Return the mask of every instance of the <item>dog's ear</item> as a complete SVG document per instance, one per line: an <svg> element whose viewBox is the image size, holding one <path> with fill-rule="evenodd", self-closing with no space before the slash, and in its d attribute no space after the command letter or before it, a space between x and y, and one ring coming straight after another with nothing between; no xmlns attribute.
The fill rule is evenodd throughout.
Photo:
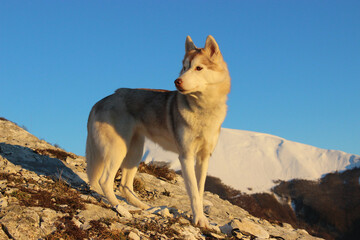
<svg viewBox="0 0 360 240"><path fill-rule="evenodd" d="M187 36L185 44L185 52L190 52L188 51L195 50L196 48L196 47L192 40L190 36Z"/></svg>
<svg viewBox="0 0 360 240"><path fill-rule="evenodd" d="M209 54L211 58L218 56L220 52L219 47L217 43L214 38L210 35L209 35L206 40L205 47L204 46L205 51Z"/></svg>

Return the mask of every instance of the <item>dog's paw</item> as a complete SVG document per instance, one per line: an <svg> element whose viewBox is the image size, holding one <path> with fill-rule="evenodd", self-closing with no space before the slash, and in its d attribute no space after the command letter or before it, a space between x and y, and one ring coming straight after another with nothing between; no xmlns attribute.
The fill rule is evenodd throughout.
<svg viewBox="0 0 360 240"><path fill-rule="evenodd" d="M119 204L114 206L113 205L113 209L117 212L123 217L130 218L132 218L132 216L130 212L122 206Z"/></svg>
<svg viewBox="0 0 360 240"><path fill-rule="evenodd" d="M194 225L198 226L202 228L205 228L210 229L210 225L208 219L203 215L201 216L195 216L193 220L194 224Z"/></svg>

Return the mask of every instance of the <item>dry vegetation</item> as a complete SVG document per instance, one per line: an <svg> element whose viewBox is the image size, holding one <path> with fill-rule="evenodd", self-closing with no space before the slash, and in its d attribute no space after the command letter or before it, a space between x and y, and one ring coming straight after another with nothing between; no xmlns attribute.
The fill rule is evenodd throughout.
<svg viewBox="0 0 360 240"><path fill-rule="evenodd" d="M23 178L14 174L0 173L0 180L6 180L11 183L16 190L8 194L9 196L14 197L18 199L20 204L27 207L41 207L48 208L65 213L69 213L71 215L75 214L77 209L85 209L84 204L84 200L82 200L78 191L72 188L65 183L61 180L54 181L50 179L45 182L39 183L30 179Z"/></svg>
<svg viewBox="0 0 360 240"><path fill-rule="evenodd" d="M76 158L76 155L71 153L69 153L59 148L55 149L47 148L49 149L35 149L34 152L40 155L48 156L52 158L56 158L60 160L64 161L68 158L66 157Z"/></svg>
<svg viewBox="0 0 360 240"><path fill-rule="evenodd" d="M176 175L175 171L174 171L170 169L166 166L161 166L154 164L146 164L142 162L139 166L139 172L141 172L149 174L154 176L160 179L172 182L175 179Z"/></svg>
<svg viewBox="0 0 360 240"><path fill-rule="evenodd" d="M77 227L71 219L71 217L64 217L59 220L56 226L57 230L45 238L47 240L53 240L64 239L68 240L87 239L102 239L123 240L127 239L126 234L120 231L114 230L109 230L106 226L107 221L104 219L95 221L95 220L90 221L91 226L89 230L84 230Z"/></svg>
<svg viewBox="0 0 360 240"><path fill-rule="evenodd" d="M106 219L90 222L91 228L87 230L84 230L77 227L71 219L76 214L78 210L84 210L87 201L81 198L79 192L61 180L55 180L48 178L44 181L38 182L31 179L27 179L16 174L0 173L0 180L5 180L10 183L10 187L17 190L7 193L4 188L0 193L6 196L14 197L18 200L20 205L28 207L41 207L50 209L67 214L56 222L56 231L45 237L46 240L64 239L68 240L87 239L126 239L126 234L119 231L111 231L104 226L107 222Z"/></svg>
<svg viewBox="0 0 360 240"><path fill-rule="evenodd" d="M71 220L78 210L85 210L85 205L88 201L81 198L80 192L61 180L56 180L46 177L46 179L41 181L37 181L25 178L17 174L1 173L0 174L0 180L6 180L14 191L8 192L4 189L1 189L0 193L5 196L13 197L17 199L20 205L28 207L41 207L50 209L67 214L56 222L56 231L45 237L46 240L64 239L68 240L87 239L111 239L120 240L127 239L128 232L123 232L116 230L111 230L107 227L112 223L107 219L103 219L90 221L91 228L85 230L81 229ZM101 203L97 203L104 207L106 207ZM146 227L147 223L143 226ZM149 226L151 229L152 225Z"/></svg>
<svg viewBox="0 0 360 240"><path fill-rule="evenodd" d="M296 207L295 213L288 204L280 204L273 194L262 193L248 195L223 184L220 179L214 177L208 176L205 188L206 190L217 194L222 198L247 210L251 214L258 217L266 219L271 222L286 222L295 227L305 228L310 234L329 239L337 239L341 240L350 239L360 239L360 169L354 169L339 173L332 173L327 175L319 181L295 180L287 182L279 182L280 184L273 189L275 193L285 199L290 199Z"/></svg>
<svg viewBox="0 0 360 240"><path fill-rule="evenodd" d="M298 218L306 221L315 230L323 234L327 233L332 236L322 235L328 238L331 237L334 239L360 239L360 187L359 183L360 169L358 168L339 173L334 173L328 174L318 182L302 180L295 180L288 182L283 182L274 188L274 192L281 196L290 197L295 205Z"/></svg>
<svg viewBox="0 0 360 240"><path fill-rule="evenodd" d="M233 204L241 207L247 210L251 214L257 217L266 219L271 222L279 223L282 222L286 222L296 227L298 223L295 215L291 208L286 204L282 204L271 194L264 193L252 194L250 195L234 189L222 183L220 179L212 176L208 176L206 180L205 190L219 195L223 199L225 199L229 201Z"/></svg>

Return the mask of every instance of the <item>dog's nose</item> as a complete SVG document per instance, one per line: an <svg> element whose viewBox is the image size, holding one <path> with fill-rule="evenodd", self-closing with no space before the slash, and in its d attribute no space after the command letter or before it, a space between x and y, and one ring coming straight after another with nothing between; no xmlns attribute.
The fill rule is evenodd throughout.
<svg viewBox="0 0 360 240"><path fill-rule="evenodd" d="M182 80L183 79L179 78L177 79L176 79L174 83L175 83L176 86L180 86L182 84Z"/></svg>

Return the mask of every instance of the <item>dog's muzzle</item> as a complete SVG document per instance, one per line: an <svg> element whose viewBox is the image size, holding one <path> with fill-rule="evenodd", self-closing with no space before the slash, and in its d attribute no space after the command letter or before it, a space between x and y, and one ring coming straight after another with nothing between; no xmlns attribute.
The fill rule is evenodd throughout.
<svg viewBox="0 0 360 240"><path fill-rule="evenodd" d="M183 91L184 90L181 85L182 85L183 82L181 78L179 78L174 81L176 87L179 91Z"/></svg>

